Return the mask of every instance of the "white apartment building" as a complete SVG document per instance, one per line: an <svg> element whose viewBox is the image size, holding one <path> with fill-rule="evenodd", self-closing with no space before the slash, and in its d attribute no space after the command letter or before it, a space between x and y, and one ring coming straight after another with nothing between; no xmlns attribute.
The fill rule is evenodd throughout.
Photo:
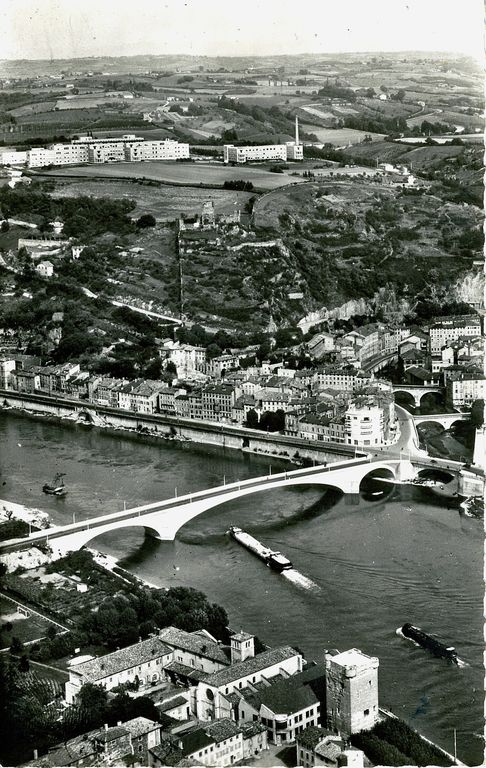
<svg viewBox="0 0 486 768"><path fill-rule="evenodd" d="M178 377L188 376L196 372L204 372L206 364L206 349L203 347L198 347L187 344L182 344L179 342L165 341L160 352L175 364Z"/></svg>
<svg viewBox="0 0 486 768"><path fill-rule="evenodd" d="M0 162L2 166L11 165L24 165L27 163L28 151L22 151L8 150L0 153Z"/></svg>
<svg viewBox="0 0 486 768"><path fill-rule="evenodd" d="M462 372L458 375L447 379L446 388L446 399L455 407L471 405L476 399L486 399L486 377L480 373L470 373Z"/></svg>
<svg viewBox="0 0 486 768"><path fill-rule="evenodd" d="M224 163L244 163L248 161L280 160L287 161L287 144L280 144L278 145L242 146L224 145L223 151L224 159Z"/></svg>
<svg viewBox="0 0 486 768"><path fill-rule="evenodd" d="M345 415L345 440L346 444L367 446L380 445L390 440L396 428L395 407L393 395L383 392L383 394L375 393L366 393L357 395L348 404Z"/></svg>
<svg viewBox="0 0 486 768"><path fill-rule="evenodd" d="M118 138L94 138L90 136L83 136L68 143L58 143L43 147L34 147L29 150L19 152L9 151L0 153L0 161L2 165L26 165L33 168L51 165L70 165L84 163L95 163L154 160L175 160L189 157L189 143L180 143L172 139L148 141L133 134L126 134Z"/></svg>

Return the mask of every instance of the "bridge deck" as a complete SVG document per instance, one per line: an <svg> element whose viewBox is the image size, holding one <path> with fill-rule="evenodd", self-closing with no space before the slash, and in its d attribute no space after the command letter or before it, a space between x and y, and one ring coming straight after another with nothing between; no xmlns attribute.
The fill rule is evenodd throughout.
<svg viewBox="0 0 486 768"><path fill-rule="evenodd" d="M76 523L72 523L65 526L56 526L32 533L26 538L22 539L10 540L0 543L0 552L11 548L15 543L24 544L28 541L31 544L57 538L72 533L89 530L93 530L106 524L124 521L131 518L140 517L161 510L169 509L209 497L225 496L235 490L270 487L277 482L284 480L311 478L314 474L331 473L347 468L359 466L371 463L371 456L368 457L299 469L231 483L161 501L123 510Z"/></svg>

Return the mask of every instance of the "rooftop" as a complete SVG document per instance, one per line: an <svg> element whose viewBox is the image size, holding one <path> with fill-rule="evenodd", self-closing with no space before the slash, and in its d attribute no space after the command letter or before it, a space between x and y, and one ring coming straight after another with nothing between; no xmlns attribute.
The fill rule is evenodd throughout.
<svg viewBox="0 0 486 768"><path fill-rule="evenodd" d="M225 666L229 665L229 659L223 648L216 642L212 641L209 637L203 636L198 633L191 633L172 627L168 627L160 631L159 639L168 645L188 651L194 654L220 663Z"/></svg>
<svg viewBox="0 0 486 768"><path fill-rule="evenodd" d="M301 733L297 734L296 739L299 744L305 748L313 750L321 740L331 734L331 732L319 726L307 726Z"/></svg>
<svg viewBox="0 0 486 768"><path fill-rule="evenodd" d="M116 651L110 654L71 666L70 672L87 678L92 681L100 680L127 669L129 669L146 662L172 653L172 649L158 638L149 638L149 639Z"/></svg>
<svg viewBox="0 0 486 768"><path fill-rule="evenodd" d="M340 653L332 657L331 658L331 663L345 668L353 666L357 667L358 669L362 669L378 666L378 659L375 657L371 657L363 653L358 649L354 648Z"/></svg>
<svg viewBox="0 0 486 768"><path fill-rule="evenodd" d="M289 646L285 646L266 651L256 656L234 664L227 668L205 676L201 679L212 686L219 687L235 681L252 674L261 671L286 660L300 655L299 652Z"/></svg>
<svg viewBox="0 0 486 768"><path fill-rule="evenodd" d="M160 729L160 724L147 718L140 716L124 722L123 726L131 735L133 739L155 730Z"/></svg>

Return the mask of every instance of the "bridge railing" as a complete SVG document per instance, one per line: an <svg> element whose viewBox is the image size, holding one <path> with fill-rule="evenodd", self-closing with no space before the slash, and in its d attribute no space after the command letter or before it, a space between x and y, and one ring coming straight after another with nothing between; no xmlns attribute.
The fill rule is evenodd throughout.
<svg viewBox="0 0 486 768"><path fill-rule="evenodd" d="M219 486L136 507L100 516L64 526L56 526L29 534L28 540L32 542L61 536L103 526L108 523L117 522L168 508L180 506L210 497L224 496L234 490L270 486L277 482L303 477L311 477L318 474L329 473L349 467L360 466L371 462L371 455L361 458L287 471L241 481L237 481ZM10 545L13 540L3 543ZM27 539L18 539L24 543Z"/></svg>

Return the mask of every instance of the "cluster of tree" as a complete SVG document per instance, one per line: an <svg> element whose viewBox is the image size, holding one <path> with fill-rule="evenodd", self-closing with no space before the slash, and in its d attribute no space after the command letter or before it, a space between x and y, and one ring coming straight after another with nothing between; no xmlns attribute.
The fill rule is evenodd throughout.
<svg viewBox="0 0 486 768"><path fill-rule="evenodd" d="M248 412L245 426L252 429L257 429L268 432L279 432L285 430L285 412L279 408L274 412L268 411L262 412L260 419L257 413L254 409L250 409Z"/></svg>
<svg viewBox="0 0 486 768"><path fill-rule="evenodd" d="M183 75L177 79L177 82L180 84L188 83L194 81L194 77L190 75Z"/></svg>
<svg viewBox="0 0 486 768"><path fill-rule="evenodd" d="M252 192L254 189L253 183L249 181L239 180L228 180L224 182L223 187L225 189L243 191Z"/></svg>
<svg viewBox="0 0 486 768"><path fill-rule="evenodd" d="M110 90L119 91L129 90L138 91L147 91L151 92L155 90L152 84L145 81L136 81L131 79L127 80L120 80L114 79L114 80L105 80L105 91L112 91Z"/></svg>
<svg viewBox="0 0 486 768"><path fill-rule="evenodd" d="M403 134L408 132L408 128L405 116L390 117L380 116L370 117L361 113L360 115L351 115L347 116L342 120L345 127L372 133L382 133L394 135L399 133Z"/></svg>
<svg viewBox="0 0 486 768"><path fill-rule="evenodd" d="M52 198L48 194L24 187L12 189L6 186L0 189L0 207L6 219L24 214L34 214L44 217L45 228L48 232L50 220L61 219L64 223L63 236L68 237L80 237L85 239L99 235L109 231L119 234L127 234L133 231L133 225L128 215L136 206L135 201L81 196L74 198Z"/></svg>
<svg viewBox="0 0 486 768"><path fill-rule="evenodd" d="M442 752L433 745L423 740L417 732L400 719L388 718L374 725L374 729L350 736L353 745L361 748L374 764L393 765L408 765L413 764L419 766L449 766L450 762ZM373 758L367 753L366 742L372 740L370 746L377 748L380 741L390 756L389 747L394 747L400 754L395 753L398 760L406 756L405 762L391 762L383 756L377 756ZM359 744L360 740L363 747Z"/></svg>
<svg viewBox="0 0 486 768"><path fill-rule="evenodd" d="M320 97L335 99L342 99L351 102L356 102L356 95L354 91L346 87L328 83L323 88L319 89L317 95Z"/></svg>

